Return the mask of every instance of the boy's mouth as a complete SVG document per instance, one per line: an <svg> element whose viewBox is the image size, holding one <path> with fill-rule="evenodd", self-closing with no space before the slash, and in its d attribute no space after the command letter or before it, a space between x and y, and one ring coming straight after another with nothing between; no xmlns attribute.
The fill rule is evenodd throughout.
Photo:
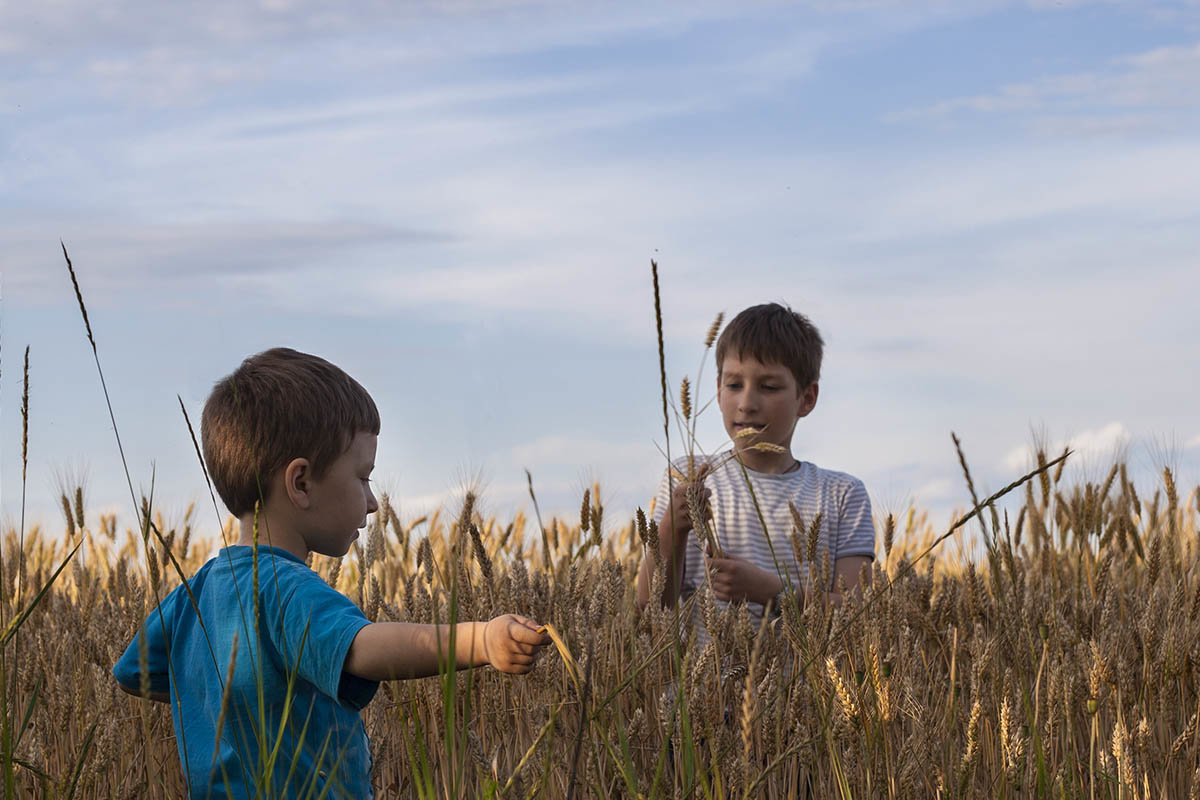
<svg viewBox="0 0 1200 800"><path fill-rule="evenodd" d="M739 432L746 431L752 431L755 433L760 433L765 429L765 425L756 423L740 422L735 422L733 425L734 429Z"/></svg>

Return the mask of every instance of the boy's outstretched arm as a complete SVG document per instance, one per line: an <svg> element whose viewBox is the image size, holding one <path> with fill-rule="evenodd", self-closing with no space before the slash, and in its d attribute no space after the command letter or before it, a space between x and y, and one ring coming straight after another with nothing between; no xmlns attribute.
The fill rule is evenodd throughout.
<svg viewBox="0 0 1200 800"><path fill-rule="evenodd" d="M668 579L664 584L660 600L663 606L669 608L675 605L684 576L685 552L688 535L692 529L688 495L693 482L679 481L674 486L670 501L663 515L659 530L659 557L666 567ZM654 554L646 553L639 568L636 588L638 606L643 609L649 602L655 564ZM695 482L701 482L698 498L703 505L701 515L707 515L711 491L701 484L710 469L706 463L699 470Z"/></svg>
<svg viewBox="0 0 1200 800"><path fill-rule="evenodd" d="M444 660L450 648L451 626L390 622L380 622L364 626L355 637L345 658L344 671L361 678L375 681L426 677L439 674L439 660ZM518 615L503 615L486 622L463 622L454 626L454 664L456 669L490 665L503 672L523 674L533 669L534 654L551 641L547 635L539 632L537 623Z"/></svg>

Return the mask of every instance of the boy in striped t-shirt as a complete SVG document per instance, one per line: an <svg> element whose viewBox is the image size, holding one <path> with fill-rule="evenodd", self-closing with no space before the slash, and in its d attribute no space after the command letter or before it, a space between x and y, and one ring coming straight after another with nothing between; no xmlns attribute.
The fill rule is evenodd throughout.
<svg viewBox="0 0 1200 800"><path fill-rule="evenodd" d="M730 322L717 341L718 404L734 449L717 455L700 465L696 476L703 487L692 495L705 506L699 512L712 518L718 552L708 553L701 536L692 534L692 517L688 505L689 483L664 477L658 491L654 517L659 526L659 553L669 572L660 600L668 608L703 586L707 569L718 601L746 604L756 624L769 606L777 609L786 586L801 587L806 570L791 545L792 504L808 524L820 516L816 553L818 562L827 549L832 567L830 585L817 588L832 602L841 603L840 586L856 587L861 567L874 559L874 530L869 499L863 483L852 475L820 468L793 455L791 442L796 423L816 407L823 341L817 329L805 316L777 303L748 307ZM648 605L654 558L646 556L638 572L638 603ZM686 475L686 458L674 466Z"/></svg>

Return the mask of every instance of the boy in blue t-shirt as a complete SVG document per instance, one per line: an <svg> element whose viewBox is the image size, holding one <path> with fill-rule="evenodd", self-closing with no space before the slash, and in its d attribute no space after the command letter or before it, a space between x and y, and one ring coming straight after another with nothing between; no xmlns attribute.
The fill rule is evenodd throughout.
<svg viewBox="0 0 1200 800"><path fill-rule="evenodd" d="M215 385L201 416L203 449L211 481L241 527L238 543L225 548L153 610L113 670L125 692L170 703L179 753L192 797L371 797L369 744L359 711L372 699L381 680L429 676L439 672L439 654L450 654L451 626L369 621L356 606L305 565L309 553L343 557L377 506L370 484L381 420L372 398L353 378L324 359L279 347L246 359L238 369ZM531 671L535 652L550 641L534 621L506 614L485 622L460 622L454 631L456 668L489 665L511 674Z"/></svg>
<svg viewBox="0 0 1200 800"><path fill-rule="evenodd" d="M709 579L718 603L745 603L755 623L770 605L779 610L784 589L803 587L808 559L827 551L830 561L829 584L815 587L817 596L835 604L841 603L840 585L855 591L862 567L874 559L874 529L868 495L860 479L798 459L791 448L795 425L812 411L817 401L824 340L807 317L777 303L749 307L738 314L723 331L716 344L717 400L733 448L697 465L696 475L689 475L686 457L674 465L685 478L669 481L665 474L657 495L654 518L659 525L659 559L666 565L667 575L659 601L669 607L697 591ZM704 544L693 530L689 493L703 506L699 513L712 519L718 552L705 552ZM808 524L819 519L815 553L800 553L791 543L795 512ZM655 559L647 553L638 572L637 595L640 606L649 604ZM702 484L693 490L688 480Z"/></svg>

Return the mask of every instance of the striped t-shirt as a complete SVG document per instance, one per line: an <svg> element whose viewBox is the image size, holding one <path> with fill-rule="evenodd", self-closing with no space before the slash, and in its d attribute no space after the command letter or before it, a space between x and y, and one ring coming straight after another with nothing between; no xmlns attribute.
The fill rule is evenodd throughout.
<svg viewBox="0 0 1200 800"><path fill-rule="evenodd" d="M721 550L777 575L776 562L790 573L792 586L801 587L806 568L796 559L790 538L795 524L788 503L794 504L806 526L821 514L816 554L819 565L823 550L828 549L831 566L840 557L863 556L874 558L875 540L870 501L862 481L848 474L825 469L804 461L796 470L781 474L760 473L747 468L744 474L741 465L727 451L710 459L717 466L703 481L711 493L710 505L713 517L713 529ZM703 540L693 531L688 534L681 597L687 599L704 581ZM660 524L668 504L668 481L665 473L655 500L654 520ZM745 482L749 476L770 536L764 535L754 504ZM762 617L762 607L754 603L746 604L755 625ZM677 469L686 473L686 458L675 461ZM806 551L808 529L799 534Z"/></svg>

